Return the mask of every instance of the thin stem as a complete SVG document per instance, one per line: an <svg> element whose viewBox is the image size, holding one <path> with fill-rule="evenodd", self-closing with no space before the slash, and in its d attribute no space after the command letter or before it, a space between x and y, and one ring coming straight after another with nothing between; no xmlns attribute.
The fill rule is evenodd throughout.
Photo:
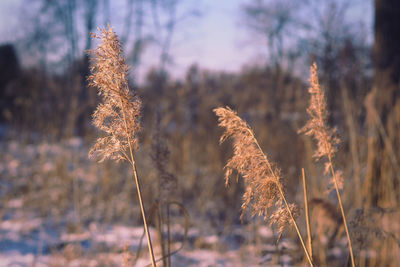
<svg viewBox="0 0 400 267"><path fill-rule="evenodd" d="M310 220L308 202L307 193L306 180L304 168L302 168L303 188L304 193L305 211L307 228L308 244L310 256L312 258L313 253L312 248L312 238L311 233Z"/></svg>
<svg viewBox="0 0 400 267"><path fill-rule="evenodd" d="M278 190L279 188L280 193L285 204L287 210L290 216L296 231L299 238L304 251L309 262L310 266L314 267L311 256L309 254L304 242L297 224L290 209L286 199L284 195L283 191L280 185L278 185Z"/></svg>
<svg viewBox="0 0 400 267"><path fill-rule="evenodd" d="M341 198L340 194L336 177L335 172L333 168L332 159L330 155L328 155L329 162L330 166L330 168L333 178L336 191L340 209L341 211L342 216L345 229L347 238L348 240L350 254L352 265L352 267L355 267L355 263L354 258L352 245L349 232L347 223Z"/></svg>
<svg viewBox="0 0 400 267"><path fill-rule="evenodd" d="M147 239L149 252L151 257L152 265L154 267L156 267L156 265L152 244L150 234L148 228L146 217L145 209L143 203L141 189L136 167L135 162L133 156L132 150L130 147L130 151L132 163L132 168L134 173L134 177L136 185L138 197L144 225L145 230Z"/></svg>
<svg viewBox="0 0 400 267"><path fill-rule="evenodd" d="M136 184L137 192L139 200L140 207L147 239L148 247L151 258L152 263L152 267L156 267L156 263L153 250L150 234L148 228L146 217L146 214L142 198L140 183L138 176L135 162L133 152L133 150L128 130L127 123L124 106L121 95L120 94L120 98L123 116L125 127L127 134L128 143L129 147L129 151L130 161L134 175L134 179Z"/></svg>
<svg viewBox="0 0 400 267"><path fill-rule="evenodd" d="M299 238L304 251L309 262L310 266L314 267L312 260L312 259L309 254L304 242L297 224L291 211L285 196L282 188L276 175L271 166L264 153L262 153L264 158L264 160L267 166L273 175L277 183L276 183L287 210L289 214L296 231ZM253 132L249 129L248 129L252 136L255 143L260 151L262 151L262 150L256 138L255 137Z"/></svg>

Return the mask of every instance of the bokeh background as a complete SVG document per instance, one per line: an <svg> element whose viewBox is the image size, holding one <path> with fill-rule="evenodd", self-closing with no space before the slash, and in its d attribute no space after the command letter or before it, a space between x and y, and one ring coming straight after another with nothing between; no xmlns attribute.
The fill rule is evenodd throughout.
<svg viewBox="0 0 400 267"><path fill-rule="evenodd" d="M277 245L275 232L260 218L245 217L242 223L239 218L244 187L241 179L225 187L223 166L232 153L231 143L219 145L220 130L213 108L228 105L252 126L265 153L280 167L289 199L304 207L300 169L305 168L312 211L313 240L316 245L315 260L322 265L343 266L347 259L346 241L336 207L336 196L329 192L329 178L323 174L324 165L313 160L315 144L311 139L297 133L307 120L309 67L314 62L318 63L320 82L327 95L330 124L337 128L341 143L335 164L344 174L343 200L349 219L358 265L363 266L395 266L399 256L399 235L400 167L398 163L400 140L399 74L400 70L400 4L393 0L328 0L324 1L310 0L234 0L230 1L184 0L1 0L0 7L0 257L0 266L120 266L125 255L131 255L131 265L144 266L149 263L144 244L140 255L141 219L134 185L128 165L109 161L101 163L88 159L87 153L99 134L91 123L91 115L99 102L95 88L88 87L90 60L86 51L98 45L89 35L110 24L121 40L130 73L131 87L143 101L143 130L140 135L140 147L135 155L143 186L145 205L150 212L159 199L162 183L154 161L154 150L160 140L169 148L167 170L177 178L170 197L178 204L171 210L172 238L175 248L184 242L184 248L172 257L173 266L304 265L295 234L288 228ZM155 215L152 224L153 237L160 239ZM300 217L300 226L305 234L304 217Z"/></svg>

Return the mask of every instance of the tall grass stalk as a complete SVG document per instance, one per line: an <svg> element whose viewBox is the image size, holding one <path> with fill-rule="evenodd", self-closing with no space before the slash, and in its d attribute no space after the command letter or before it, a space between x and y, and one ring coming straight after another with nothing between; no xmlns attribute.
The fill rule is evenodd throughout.
<svg viewBox="0 0 400 267"><path fill-rule="evenodd" d="M295 219L298 215L298 209L296 205L288 203L281 182L280 171L274 167L263 152L254 134L249 125L245 122L232 110L228 107L224 108L216 108L214 111L218 117L219 126L224 127L225 131L220 140L222 142L229 138L233 139L234 156L226 163L226 172L225 177L227 186L233 170L237 171L244 179L246 186L246 191L243 196L242 213L242 218L246 209L252 204L253 211L253 215L263 215L265 220L270 219L270 224L277 224L280 236L288 224L293 224L300 241L305 254L312 267L313 263L300 232ZM269 207L275 206L276 210L269 216Z"/></svg>
<svg viewBox="0 0 400 267"><path fill-rule="evenodd" d="M313 256L312 243L312 239L310 223L309 209L308 204L307 189L306 184L306 180L304 168L302 168L302 172L303 190L304 194L305 210L306 222L307 228L308 244L309 252L311 259Z"/></svg>
<svg viewBox="0 0 400 267"><path fill-rule="evenodd" d="M325 165L325 173L330 173L332 176L331 180L332 180L335 188L347 237L352 265L354 267L355 264L352 245L348 228L348 226L344 210L339 189L343 187L342 181L338 181L339 173L335 172L333 165L333 158L337 150L336 145L340 143L340 141L336 136L336 129L331 129L327 124L328 111L324 91L321 89L318 78L317 66L315 62L311 67L311 74L310 81L311 85L309 89L309 92L311 96L310 105L307 111L311 118L309 120L306 124L299 132L305 133L306 135L313 136L317 141L318 145L314 155L317 160L321 158L325 157L329 160Z"/></svg>
<svg viewBox="0 0 400 267"><path fill-rule="evenodd" d="M107 159L112 159L118 161L129 161L133 172L133 177L136 185L138 198L147 239L148 247L153 267L157 266L156 265L150 234L148 228L140 183L138 175L133 151L138 148L138 140L137 135L141 128L140 124L141 110L141 100L130 90L127 77L129 69L125 62L123 55L120 41L109 25L107 28L101 29L101 35L93 34L93 38L97 38L101 40L100 45L95 49L88 52L92 55L91 74L88 78L91 86L98 88L98 92L103 101L98 105L96 110L93 115L93 121L95 126L102 131L105 132L105 136L98 139L96 143L89 152L90 157L100 157L100 161Z"/></svg>

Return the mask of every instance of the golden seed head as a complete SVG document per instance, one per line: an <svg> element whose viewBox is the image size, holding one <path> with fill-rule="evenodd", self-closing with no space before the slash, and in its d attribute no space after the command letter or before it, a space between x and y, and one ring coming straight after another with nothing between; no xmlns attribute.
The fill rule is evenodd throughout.
<svg viewBox="0 0 400 267"><path fill-rule="evenodd" d="M304 133L309 136L313 136L317 140L318 146L315 152L314 157L318 159L325 156L333 158L333 157L337 150L336 147L341 141L336 137L336 129L331 129L327 124L328 113L326 101L324 92L320 86L318 78L317 67L315 62L311 67L310 72L311 72L309 93L311 94L310 104L307 111L310 116L309 120L306 124L299 132Z"/></svg>
<svg viewBox="0 0 400 267"><path fill-rule="evenodd" d="M280 206L270 217L270 225L275 224L278 226L278 232L280 236L284 230L287 226L292 224L291 216L286 207L282 206ZM298 206L294 204L289 204L289 208L295 220L299 215L300 213Z"/></svg>
<svg viewBox="0 0 400 267"><path fill-rule="evenodd" d="M96 143L89 152L90 157L98 156L101 162L106 159L123 160L128 160L127 156L129 148L136 149L138 146L138 141L137 134L140 130L141 102L134 93L130 91L127 77L129 68L126 64L123 56L121 44L117 36L113 31L112 27L108 27L100 30L100 35L92 34L93 38L101 39L100 45L96 48L88 52L92 55L91 62L91 74L88 78L90 85L97 88L99 94L102 98L102 103L98 105L96 110L93 115L93 122L96 127L105 133L105 136L98 139Z"/></svg>
<svg viewBox="0 0 400 267"><path fill-rule="evenodd" d="M229 179L234 171L238 172L244 179L246 189L243 195L242 214L242 219L246 210L251 206L252 208L252 216L258 215L263 217L267 221L269 209L275 205L280 214L285 215L284 211L281 210L282 206L282 197L281 192L282 188L280 172L268 159L260 148L252 130L247 123L242 120L236 113L228 107L224 108L216 108L214 111L218 117L219 126L224 127L225 131L221 137L220 142L222 142L229 138L233 140L233 156L228 161L225 167L226 171L225 178L228 185ZM279 229L283 230L289 221L283 218L279 220L275 217L279 215L275 212L271 217L271 223L278 223ZM292 209L297 212L294 205L290 204Z"/></svg>

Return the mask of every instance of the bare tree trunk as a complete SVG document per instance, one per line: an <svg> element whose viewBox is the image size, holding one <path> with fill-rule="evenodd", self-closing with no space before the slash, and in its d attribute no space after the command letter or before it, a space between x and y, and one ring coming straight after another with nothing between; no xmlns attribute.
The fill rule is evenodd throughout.
<svg viewBox="0 0 400 267"><path fill-rule="evenodd" d="M375 0L375 39L373 59L375 68L373 89L366 98L366 104L369 134L368 139L368 153L366 183L366 200L368 205L377 205L398 204L400 199L399 182L400 177L398 159L400 144L399 132L400 128L400 93L399 89L400 71L400 1L394 0Z"/></svg>

